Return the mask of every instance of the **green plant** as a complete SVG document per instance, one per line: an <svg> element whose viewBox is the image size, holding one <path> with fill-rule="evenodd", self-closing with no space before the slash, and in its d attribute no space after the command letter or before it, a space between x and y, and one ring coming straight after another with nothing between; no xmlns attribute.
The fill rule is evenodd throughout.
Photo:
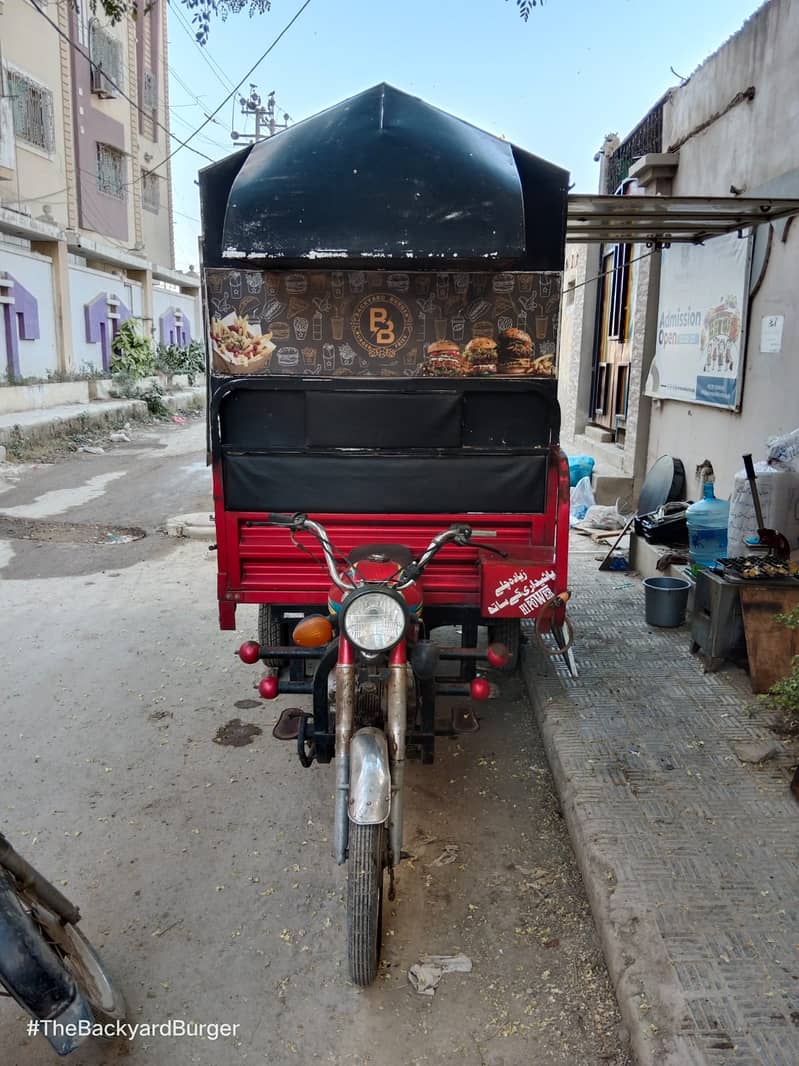
<svg viewBox="0 0 799 1066"><path fill-rule="evenodd" d="M762 698L773 710L778 712L778 720L776 724L780 732L793 735L799 734L799 655L793 657L790 673L784 678L776 682ZM775 621L792 630L799 630L799 605L787 613L775 615Z"/></svg>
<svg viewBox="0 0 799 1066"><path fill-rule="evenodd" d="M163 398L165 394L163 387L156 382L153 382L145 389L138 393L138 398L145 402L151 415L158 417L167 417L170 413L164 402Z"/></svg>
<svg viewBox="0 0 799 1066"><path fill-rule="evenodd" d="M189 383L193 384L195 375L205 372L205 351L204 346L201 342L194 340L187 346L159 344L156 351L155 362L156 369L163 374L170 376L183 373L189 377Z"/></svg>
<svg viewBox="0 0 799 1066"><path fill-rule="evenodd" d="M151 340L140 332L137 320L130 318L121 323L112 342L112 355L110 363L111 374L115 377L121 374L137 379L148 376L154 372L154 354Z"/></svg>

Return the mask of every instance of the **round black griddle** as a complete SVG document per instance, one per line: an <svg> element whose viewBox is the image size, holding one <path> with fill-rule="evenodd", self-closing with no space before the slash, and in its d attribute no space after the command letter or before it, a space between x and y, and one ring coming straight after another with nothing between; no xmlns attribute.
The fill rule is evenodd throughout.
<svg viewBox="0 0 799 1066"><path fill-rule="evenodd" d="M685 487L685 475L683 463L678 459L665 455L657 459L647 474L639 496L636 517L641 517L655 513L668 502L682 499Z"/></svg>

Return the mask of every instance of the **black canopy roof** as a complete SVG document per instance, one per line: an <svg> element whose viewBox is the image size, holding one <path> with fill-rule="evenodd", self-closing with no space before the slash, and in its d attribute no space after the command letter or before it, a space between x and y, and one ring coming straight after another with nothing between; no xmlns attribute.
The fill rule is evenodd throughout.
<svg viewBox="0 0 799 1066"><path fill-rule="evenodd" d="M568 173L516 147L387 84L380 84L202 170L200 177L205 265L289 266L310 265L364 268L402 264L405 269L438 267L442 260L474 269L562 270L564 251Z"/></svg>

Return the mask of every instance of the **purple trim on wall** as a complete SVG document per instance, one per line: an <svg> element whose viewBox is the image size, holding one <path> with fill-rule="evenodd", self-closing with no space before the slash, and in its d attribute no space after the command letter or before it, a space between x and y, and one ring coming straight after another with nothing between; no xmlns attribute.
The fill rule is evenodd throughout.
<svg viewBox="0 0 799 1066"><path fill-rule="evenodd" d="M132 316L131 311L115 296L106 292L102 292L91 301L84 305L85 335L87 343L99 343L101 347L102 366L105 371L109 370L111 355L111 344L120 324ZM114 301L115 314L113 316L109 304L110 299Z"/></svg>
<svg viewBox="0 0 799 1066"><path fill-rule="evenodd" d="M21 377L19 340L37 340L40 336L40 328L38 312L38 300L10 274L6 274L4 281L12 283L2 287L9 301L2 303L3 321L7 358L7 373L9 377Z"/></svg>
<svg viewBox="0 0 799 1066"><path fill-rule="evenodd" d="M159 316L159 333L161 343L165 345L177 345L181 347L187 347L191 341L191 324L185 313L179 308L171 307Z"/></svg>
<svg viewBox="0 0 799 1066"><path fill-rule="evenodd" d="M77 164L77 184L80 227L125 241L129 240L127 199L122 199L100 192L97 182L97 143L105 143L121 151L126 151L124 126L95 107L95 97L91 91L91 76L89 60L79 48L71 48L72 83L72 101L75 148ZM70 4L70 35L73 41L79 41L77 13ZM134 176L128 175L128 182Z"/></svg>

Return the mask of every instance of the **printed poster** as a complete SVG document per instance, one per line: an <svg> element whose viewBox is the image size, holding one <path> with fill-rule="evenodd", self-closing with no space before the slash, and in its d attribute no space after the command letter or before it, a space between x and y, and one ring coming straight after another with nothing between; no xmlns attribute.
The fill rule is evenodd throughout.
<svg viewBox="0 0 799 1066"><path fill-rule="evenodd" d="M746 325L746 312L752 237L739 238L736 233L712 239L702 246L682 245L664 249L662 256L655 355L646 385L646 395L662 399L672 399L733 409L740 406Z"/></svg>
<svg viewBox="0 0 799 1066"><path fill-rule="evenodd" d="M244 374L337 377L376 377L555 376L561 280L560 272L533 272L265 271L213 268L205 271L205 297L210 328L211 371L218 376Z"/></svg>

